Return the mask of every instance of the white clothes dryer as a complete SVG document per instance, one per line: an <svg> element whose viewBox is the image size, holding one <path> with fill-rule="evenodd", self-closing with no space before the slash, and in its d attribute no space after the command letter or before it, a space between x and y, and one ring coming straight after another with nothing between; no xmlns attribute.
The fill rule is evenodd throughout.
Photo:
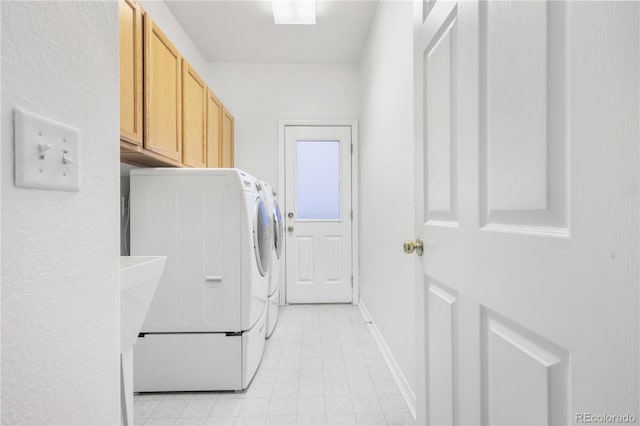
<svg viewBox="0 0 640 426"><path fill-rule="evenodd" d="M131 170L131 255L167 255L166 267L134 349L134 390L138 392L240 390L248 386L258 368L264 349L269 278L272 254L272 222L261 193L261 185L255 178L237 169L152 168Z"/></svg>
<svg viewBox="0 0 640 426"><path fill-rule="evenodd" d="M273 233L273 246L272 265L270 273L268 296L268 302L267 325L266 337L269 338L273 332L277 324L280 299L280 287L282 274L281 259L283 255L284 233L284 223L278 202L277 191L268 183L262 181L263 192L267 209L271 216Z"/></svg>

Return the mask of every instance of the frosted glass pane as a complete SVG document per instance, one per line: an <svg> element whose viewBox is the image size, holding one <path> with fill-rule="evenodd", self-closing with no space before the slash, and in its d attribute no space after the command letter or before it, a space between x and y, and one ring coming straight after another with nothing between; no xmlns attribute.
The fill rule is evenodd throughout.
<svg viewBox="0 0 640 426"><path fill-rule="evenodd" d="M297 159L297 179L296 183L297 189L297 219L325 219L334 220L340 218L340 145L338 141L297 141L296 155Z"/></svg>

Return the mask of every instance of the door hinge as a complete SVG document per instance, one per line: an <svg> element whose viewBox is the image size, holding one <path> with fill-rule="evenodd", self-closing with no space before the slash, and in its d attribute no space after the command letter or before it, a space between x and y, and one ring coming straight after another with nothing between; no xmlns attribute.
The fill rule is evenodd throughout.
<svg viewBox="0 0 640 426"><path fill-rule="evenodd" d="M351 279L351 286L353 289L354 283L354 277L352 274Z"/></svg>
<svg viewBox="0 0 640 426"><path fill-rule="evenodd" d="M353 222L353 210L351 210L351 219Z"/></svg>
<svg viewBox="0 0 640 426"><path fill-rule="evenodd" d="M351 143L350 147L350 151L352 155L353 153L353 143Z"/></svg>

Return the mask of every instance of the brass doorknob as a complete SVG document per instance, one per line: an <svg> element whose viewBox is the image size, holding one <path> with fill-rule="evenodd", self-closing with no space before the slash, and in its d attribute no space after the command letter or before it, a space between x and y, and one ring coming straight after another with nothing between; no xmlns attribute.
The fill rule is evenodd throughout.
<svg viewBox="0 0 640 426"><path fill-rule="evenodd" d="M415 251L418 256L422 256L423 252L424 245L423 244L423 239L419 238L414 242L410 240L406 240L403 245L404 252L407 254L411 254Z"/></svg>

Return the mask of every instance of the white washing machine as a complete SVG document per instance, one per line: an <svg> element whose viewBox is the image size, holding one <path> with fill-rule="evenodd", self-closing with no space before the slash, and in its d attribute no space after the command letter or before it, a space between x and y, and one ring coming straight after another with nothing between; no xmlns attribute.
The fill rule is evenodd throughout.
<svg viewBox="0 0 640 426"><path fill-rule="evenodd" d="M253 177L237 169L152 168L131 170L131 255L167 255L166 267L134 349L134 388L135 392L241 390L247 388L257 369L263 354L266 326L269 274L272 255L272 222L261 193L261 184Z"/></svg>
<svg viewBox="0 0 640 426"><path fill-rule="evenodd" d="M278 312L280 301L280 288L282 273L281 262L281 258L283 254L284 234L284 221L279 206L276 190L266 182L262 182L264 196L267 210L271 216L273 232L273 252L269 283L268 298L267 326L266 337L269 338L273 332L277 324L278 318Z"/></svg>

